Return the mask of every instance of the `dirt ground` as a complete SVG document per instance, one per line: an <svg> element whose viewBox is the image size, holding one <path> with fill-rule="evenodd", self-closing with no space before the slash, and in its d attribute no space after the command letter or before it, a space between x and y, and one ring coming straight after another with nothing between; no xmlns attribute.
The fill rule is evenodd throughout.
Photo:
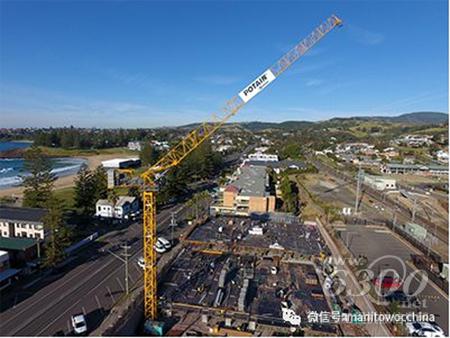
<svg viewBox="0 0 450 338"><path fill-rule="evenodd" d="M96 155L85 157L80 157L87 160L87 164L90 169L94 169L100 165L102 161L118 157L123 157L123 155L113 154L105 154L101 155ZM70 187L74 185L74 181L77 174L67 175L69 176L60 177L55 181L54 186L56 190ZM14 187L0 190L0 197L12 196L16 198L21 198L23 194L23 187Z"/></svg>

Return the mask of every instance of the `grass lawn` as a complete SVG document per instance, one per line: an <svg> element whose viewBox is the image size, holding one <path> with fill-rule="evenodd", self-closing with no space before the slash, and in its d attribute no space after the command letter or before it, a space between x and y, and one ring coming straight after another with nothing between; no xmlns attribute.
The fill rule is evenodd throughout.
<svg viewBox="0 0 450 338"><path fill-rule="evenodd" d="M74 187L67 187L69 188L65 188L59 189L54 191L54 196L59 199L63 201L64 209L66 210L75 208L74 207Z"/></svg>

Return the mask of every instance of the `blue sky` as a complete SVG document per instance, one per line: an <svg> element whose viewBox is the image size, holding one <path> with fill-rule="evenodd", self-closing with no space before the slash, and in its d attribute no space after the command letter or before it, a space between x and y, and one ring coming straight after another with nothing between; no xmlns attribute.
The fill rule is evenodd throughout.
<svg viewBox="0 0 450 338"><path fill-rule="evenodd" d="M343 19L344 26L333 31L267 89L247 104L233 120L240 121L322 120L337 116L374 115L394 115L415 111L448 111L448 6L446 1L160 1L0 1L0 127L60 126L103 127L152 127L182 124L206 120L230 98L236 94L331 14L335 13Z"/></svg>

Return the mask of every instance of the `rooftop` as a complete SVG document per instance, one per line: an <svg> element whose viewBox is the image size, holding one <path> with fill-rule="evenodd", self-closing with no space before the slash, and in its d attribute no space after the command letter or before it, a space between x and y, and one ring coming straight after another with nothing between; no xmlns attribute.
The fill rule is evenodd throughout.
<svg viewBox="0 0 450 338"><path fill-rule="evenodd" d="M244 166L239 169L240 173L238 177L235 181L231 182L231 184L239 189L240 195L247 196L258 196L262 197L265 196L266 188L266 167L262 166L255 166L252 165L248 166Z"/></svg>
<svg viewBox="0 0 450 338"><path fill-rule="evenodd" d="M393 163L389 163L385 165L389 168L409 169L414 169L429 170L427 169L436 170L448 170L448 166L436 164L429 164L425 165L415 164L409 164Z"/></svg>
<svg viewBox="0 0 450 338"><path fill-rule="evenodd" d="M133 203L136 199L136 197L128 196L119 196L119 197L116 203L116 207L120 207L124 205L124 204L128 202L129 203Z"/></svg>
<svg viewBox="0 0 450 338"><path fill-rule="evenodd" d="M36 240L29 238L12 238L0 237L0 249L5 250L25 250L35 245L36 244Z"/></svg>
<svg viewBox="0 0 450 338"><path fill-rule="evenodd" d="M39 208L29 208L7 207L0 207L0 219L6 220L21 221L38 222L42 222L42 218L47 214L47 210Z"/></svg>

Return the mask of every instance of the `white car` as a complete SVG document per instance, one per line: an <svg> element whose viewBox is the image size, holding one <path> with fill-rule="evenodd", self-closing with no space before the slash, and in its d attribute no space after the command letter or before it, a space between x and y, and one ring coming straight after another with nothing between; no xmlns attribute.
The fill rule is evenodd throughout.
<svg viewBox="0 0 450 338"><path fill-rule="evenodd" d="M83 314L74 314L76 315L72 315L71 320L72 326L76 334L83 334L87 332L87 326L85 318Z"/></svg>
<svg viewBox="0 0 450 338"><path fill-rule="evenodd" d="M167 250L169 250L172 246L170 242L171 241L169 241L163 237L158 237L157 242L158 243L162 244L160 245L162 246Z"/></svg>
<svg viewBox="0 0 450 338"><path fill-rule="evenodd" d="M443 329L439 327L436 323L430 322L408 322L405 324L409 334L412 336L429 337L445 337L445 335Z"/></svg>
<svg viewBox="0 0 450 338"><path fill-rule="evenodd" d="M145 262L143 256L142 256L138 258L137 261L138 266L143 269L145 268Z"/></svg>
<svg viewBox="0 0 450 338"><path fill-rule="evenodd" d="M157 241L154 246L155 251L159 253L164 253L168 250L164 247L163 243L162 245L159 241Z"/></svg>

